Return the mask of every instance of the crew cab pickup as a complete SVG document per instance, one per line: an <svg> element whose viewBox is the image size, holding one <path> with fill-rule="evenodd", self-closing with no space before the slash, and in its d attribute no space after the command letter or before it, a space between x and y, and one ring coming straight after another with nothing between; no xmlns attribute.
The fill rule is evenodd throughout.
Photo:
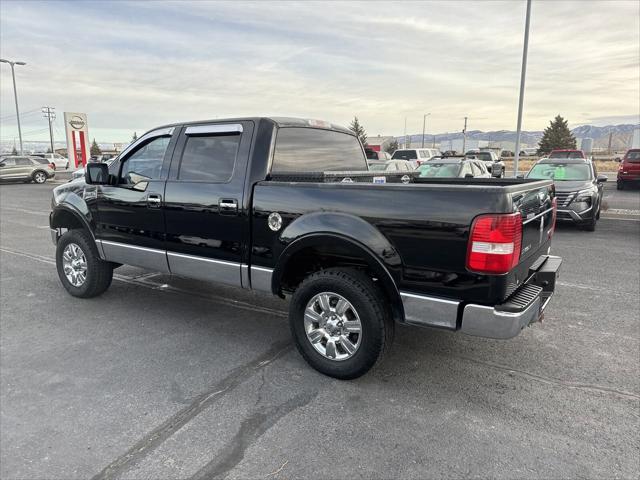
<svg viewBox="0 0 640 480"><path fill-rule="evenodd" d="M376 363L391 343L395 322L503 339L517 335L524 327L539 320L552 295L561 259L549 255L555 220L555 192L552 180L419 178L415 175L367 171L365 154L358 138L346 129L326 122L286 118L241 118L170 125L151 130L125 149L113 164L88 163L85 177L54 188L50 223L59 278L70 295L86 298L99 295L110 286L114 267L126 264L186 277L226 284L289 298L289 324L299 353L319 372L346 380L362 375Z"/></svg>

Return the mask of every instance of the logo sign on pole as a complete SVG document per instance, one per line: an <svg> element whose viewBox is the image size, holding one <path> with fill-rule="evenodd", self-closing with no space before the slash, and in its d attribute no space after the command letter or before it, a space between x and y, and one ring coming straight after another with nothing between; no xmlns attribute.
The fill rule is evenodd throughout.
<svg viewBox="0 0 640 480"><path fill-rule="evenodd" d="M86 114L82 113L68 112L64 112L64 117L67 145L68 158L77 169L80 165L85 166L88 160L89 148L89 142L87 118Z"/></svg>

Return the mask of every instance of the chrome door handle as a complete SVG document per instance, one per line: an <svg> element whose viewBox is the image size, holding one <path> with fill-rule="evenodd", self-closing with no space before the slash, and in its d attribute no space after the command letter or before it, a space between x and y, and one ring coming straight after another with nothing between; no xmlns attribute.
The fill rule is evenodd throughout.
<svg viewBox="0 0 640 480"><path fill-rule="evenodd" d="M149 194L147 197L147 203L148 207L153 208L159 208L161 205L161 195L157 194Z"/></svg>
<svg viewBox="0 0 640 480"><path fill-rule="evenodd" d="M218 203L219 210L220 214L225 215L236 215L238 212L238 204L237 200L233 199L220 199Z"/></svg>

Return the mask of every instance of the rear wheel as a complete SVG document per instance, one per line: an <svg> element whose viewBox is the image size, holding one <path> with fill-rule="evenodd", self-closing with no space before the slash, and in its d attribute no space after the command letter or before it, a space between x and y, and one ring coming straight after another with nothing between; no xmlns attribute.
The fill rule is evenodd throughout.
<svg viewBox="0 0 640 480"><path fill-rule="evenodd" d="M89 298L97 296L106 291L112 282L113 270L113 265L100 259L95 242L88 232L84 230L69 230L62 235L57 242L56 255L56 263L58 275L64 287L71 295L81 298Z"/></svg>
<svg viewBox="0 0 640 480"><path fill-rule="evenodd" d="M340 379L353 379L365 374L379 361L392 342L394 326L382 294L370 278L358 270L334 268L312 274L303 281L292 297L289 316L290 328L299 352L312 367L326 375Z"/></svg>
<svg viewBox="0 0 640 480"><path fill-rule="evenodd" d="M37 171L33 174L32 178L35 183L39 184L43 184L47 181L47 176L45 172L41 171Z"/></svg>
<svg viewBox="0 0 640 480"><path fill-rule="evenodd" d="M617 190L624 190L624 182L622 180L618 180L617 183Z"/></svg>

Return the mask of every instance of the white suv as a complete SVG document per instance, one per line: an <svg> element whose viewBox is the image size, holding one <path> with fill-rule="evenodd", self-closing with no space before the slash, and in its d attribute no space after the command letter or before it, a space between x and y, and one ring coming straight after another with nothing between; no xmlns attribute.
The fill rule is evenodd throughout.
<svg viewBox="0 0 640 480"><path fill-rule="evenodd" d="M36 156L44 158L55 165L56 169L68 169L69 165L69 161L67 158L60 155L56 153L38 153L31 156Z"/></svg>
<svg viewBox="0 0 640 480"><path fill-rule="evenodd" d="M435 157L439 157L441 154L439 150L434 148L418 148L414 149L406 149L396 150L393 154L391 158L393 160L411 160L416 161L418 165L425 162L430 160Z"/></svg>

